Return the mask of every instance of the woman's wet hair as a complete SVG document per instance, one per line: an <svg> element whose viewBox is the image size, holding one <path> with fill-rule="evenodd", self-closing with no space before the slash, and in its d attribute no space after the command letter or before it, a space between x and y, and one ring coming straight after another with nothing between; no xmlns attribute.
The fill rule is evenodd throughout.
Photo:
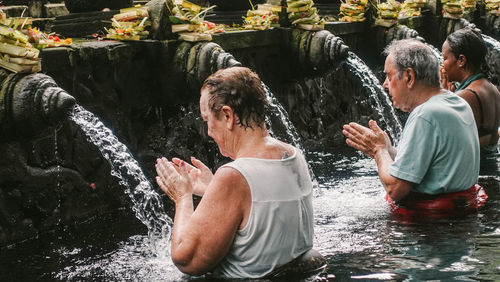
<svg viewBox="0 0 500 282"><path fill-rule="evenodd" d="M449 35L446 40L448 42L451 51L457 59L461 53L466 59L465 68L475 73L479 71L485 62L485 57L487 53L487 48L485 43L481 35L473 30L469 28L464 28L454 32Z"/></svg>
<svg viewBox="0 0 500 282"><path fill-rule="evenodd" d="M204 81L201 90L207 90L210 96L208 101L210 109L218 118L222 107L225 105L230 106L238 119L237 122L245 128L252 127L254 124L260 127L264 126L266 112L268 104L265 90L259 77L256 73L245 67L233 67L222 69L211 75Z"/></svg>
<svg viewBox="0 0 500 282"><path fill-rule="evenodd" d="M420 41L413 39L405 39L403 40L394 40L385 48L383 53L388 56L392 54L397 70L397 76L399 80L402 76L404 71L409 68L412 68L415 74L415 80L419 83L431 87L440 86L440 76L439 67L440 63L438 58L431 49Z"/></svg>

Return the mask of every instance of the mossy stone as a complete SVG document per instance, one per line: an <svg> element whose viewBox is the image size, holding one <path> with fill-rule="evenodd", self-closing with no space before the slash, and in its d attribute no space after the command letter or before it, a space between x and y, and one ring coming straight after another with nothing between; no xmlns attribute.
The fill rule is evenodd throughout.
<svg viewBox="0 0 500 282"><path fill-rule="evenodd" d="M133 6L133 0L66 0L65 5L69 12L74 13L79 13L97 11L103 10L104 8L108 8L112 10L115 10L119 9Z"/></svg>

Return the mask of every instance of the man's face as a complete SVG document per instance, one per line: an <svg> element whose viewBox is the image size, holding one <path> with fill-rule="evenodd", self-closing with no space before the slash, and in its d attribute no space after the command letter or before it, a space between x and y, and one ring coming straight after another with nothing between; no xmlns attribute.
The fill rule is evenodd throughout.
<svg viewBox="0 0 500 282"><path fill-rule="evenodd" d="M393 103L394 107L406 112L410 112L408 100L409 96L407 92L408 88L406 83L407 79L407 76L404 72L401 78L398 78L396 65L393 60L393 56L389 55L386 59L384 67L384 71L386 75L386 78L383 84L383 87L388 90L389 94L392 98Z"/></svg>

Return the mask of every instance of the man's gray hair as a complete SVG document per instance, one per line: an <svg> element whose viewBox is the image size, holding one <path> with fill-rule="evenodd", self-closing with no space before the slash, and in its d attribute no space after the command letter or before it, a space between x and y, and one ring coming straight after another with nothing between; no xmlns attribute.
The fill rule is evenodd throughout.
<svg viewBox="0 0 500 282"><path fill-rule="evenodd" d="M440 71L439 60L430 48L421 42L415 39L405 39L401 40L394 40L385 48L383 53L388 56L391 54L397 69L397 76L400 80L404 71L409 68L413 69L415 73L415 79L417 83L432 87L440 86Z"/></svg>

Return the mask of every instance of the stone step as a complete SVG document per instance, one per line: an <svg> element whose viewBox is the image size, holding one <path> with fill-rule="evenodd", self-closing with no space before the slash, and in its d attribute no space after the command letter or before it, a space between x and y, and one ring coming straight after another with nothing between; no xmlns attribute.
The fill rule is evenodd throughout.
<svg viewBox="0 0 500 282"><path fill-rule="evenodd" d="M140 1L133 1L133 3L134 7L136 5L144 5L148 3L149 2L151 1L148 0L144 0Z"/></svg>
<svg viewBox="0 0 500 282"><path fill-rule="evenodd" d="M12 6L6 6L2 7L2 11L9 17L14 17L29 16L28 6L22 5L14 5Z"/></svg>
<svg viewBox="0 0 500 282"><path fill-rule="evenodd" d="M69 13L64 3L58 3L52 4L54 3L48 3L50 4L45 4L44 6L45 14L44 12L45 17L50 18L54 18L59 16L68 15Z"/></svg>
<svg viewBox="0 0 500 282"><path fill-rule="evenodd" d="M71 13L67 15L56 17L50 28L50 32L55 32L66 37L83 37L97 33L103 33L105 28L111 27L111 19L113 15L119 13L118 9L117 10L107 11L83 13Z"/></svg>

